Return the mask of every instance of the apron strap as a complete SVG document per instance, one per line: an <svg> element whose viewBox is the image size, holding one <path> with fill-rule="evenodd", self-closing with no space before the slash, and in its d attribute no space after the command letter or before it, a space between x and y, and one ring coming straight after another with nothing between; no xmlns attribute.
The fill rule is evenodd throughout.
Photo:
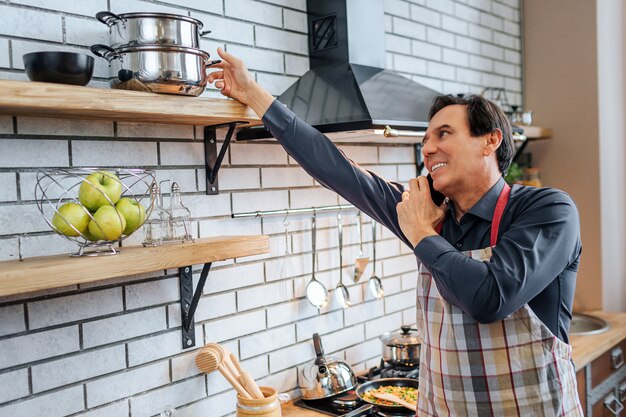
<svg viewBox="0 0 626 417"><path fill-rule="evenodd" d="M504 186L499 196L496 206L494 210L494 215L492 223L491 233L490 238L490 246L495 246L497 242L499 228L502 217L507 203L510 195L511 187L505 182Z"/></svg>

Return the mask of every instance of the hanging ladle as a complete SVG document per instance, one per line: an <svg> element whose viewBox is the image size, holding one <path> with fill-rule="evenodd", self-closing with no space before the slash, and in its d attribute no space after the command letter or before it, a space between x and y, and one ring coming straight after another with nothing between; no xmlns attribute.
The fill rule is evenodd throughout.
<svg viewBox="0 0 626 417"><path fill-rule="evenodd" d="M324 285L324 284L317 280L316 281L315 274L316 242L316 214L314 211L312 218L312 277L306 288L306 296L309 302L316 308L320 309L327 305L329 297L328 296L328 291Z"/></svg>
<svg viewBox="0 0 626 417"><path fill-rule="evenodd" d="M369 262L369 258L363 254L363 242L362 231L361 214L360 210L357 214L357 226L359 241L359 254L355 260L354 275L354 283L358 282L361 278Z"/></svg>
<svg viewBox="0 0 626 417"><path fill-rule="evenodd" d="M369 290L373 297L377 299L382 299L384 295L384 290L380 278L376 276L376 233L377 227L376 222L372 219L372 242L373 264L373 272L371 276L368 281Z"/></svg>
<svg viewBox="0 0 626 417"><path fill-rule="evenodd" d="M343 270L342 268L343 264L342 260L343 240L343 228L342 217L340 213L337 214L338 226L338 236L339 258L339 282L335 290L335 296L340 306L341 306L345 309L351 306L350 296L347 287L343 283Z"/></svg>

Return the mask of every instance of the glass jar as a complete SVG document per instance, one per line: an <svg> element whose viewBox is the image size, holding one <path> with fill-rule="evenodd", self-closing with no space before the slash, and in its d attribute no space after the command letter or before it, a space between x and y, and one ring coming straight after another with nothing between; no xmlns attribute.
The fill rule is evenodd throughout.
<svg viewBox="0 0 626 417"><path fill-rule="evenodd" d="M539 168L524 168L524 172L523 177L522 184L528 186L541 187L542 185L539 174Z"/></svg>
<svg viewBox="0 0 626 417"><path fill-rule="evenodd" d="M237 396L236 415L238 417L281 417L281 406L275 388L262 386L259 387L265 398L261 399L247 399L238 394Z"/></svg>

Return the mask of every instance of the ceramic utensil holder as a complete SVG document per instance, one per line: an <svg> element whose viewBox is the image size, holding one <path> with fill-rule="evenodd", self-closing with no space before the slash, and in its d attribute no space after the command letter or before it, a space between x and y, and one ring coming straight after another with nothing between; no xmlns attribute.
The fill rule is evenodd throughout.
<svg viewBox="0 0 626 417"><path fill-rule="evenodd" d="M274 388L261 386L259 387L265 398L261 399L247 399L238 394L237 396L236 417L281 417L281 406L277 396L277 392Z"/></svg>

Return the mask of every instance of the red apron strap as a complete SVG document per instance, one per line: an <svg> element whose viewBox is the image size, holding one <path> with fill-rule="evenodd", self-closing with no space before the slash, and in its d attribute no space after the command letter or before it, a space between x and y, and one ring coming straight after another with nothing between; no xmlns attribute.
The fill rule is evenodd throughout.
<svg viewBox="0 0 626 417"><path fill-rule="evenodd" d="M490 238L490 246L495 246L497 242L499 228L502 217L510 195L511 187L505 182L504 186L499 196L496 206L494 210L494 215L492 223L491 233Z"/></svg>

